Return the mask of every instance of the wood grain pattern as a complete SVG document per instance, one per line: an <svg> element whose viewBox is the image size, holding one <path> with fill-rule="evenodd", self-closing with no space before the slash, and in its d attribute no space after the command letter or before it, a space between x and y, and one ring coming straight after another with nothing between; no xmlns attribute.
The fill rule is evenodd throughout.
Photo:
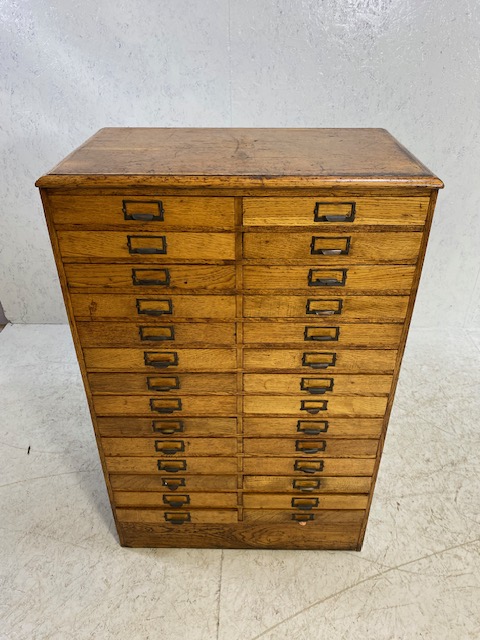
<svg viewBox="0 0 480 640"><path fill-rule="evenodd" d="M332 438L327 434L315 437L296 434L296 439L258 438L245 438L243 447L245 456L293 456L297 458L302 456L313 457L334 457L375 458L378 446L378 439L363 439L359 440ZM318 452L314 453L316 448Z"/></svg>
<svg viewBox="0 0 480 640"><path fill-rule="evenodd" d="M203 475L173 476L173 474L169 475L132 475L112 474L110 477L111 484L114 491L139 491L144 492L148 491L159 492L163 492L167 489L173 493L185 491L190 494L193 492L235 492L235 497L237 494L237 475L219 475L215 476Z"/></svg>
<svg viewBox="0 0 480 640"><path fill-rule="evenodd" d="M153 397L159 394L163 395L167 393L174 396L179 393L186 394L235 394L237 390L236 374L207 374L203 373L155 374L150 375L121 373L99 373L89 373L88 380L93 394L130 394L134 395L141 394Z"/></svg>
<svg viewBox="0 0 480 640"><path fill-rule="evenodd" d="M387 403L387 397L351 396L335 396L327 398L317 397L285 396L271 395L246 395L244 399L244 415L293 415L299 418L306 415L315 415L329 417L335 416L352 417L380 417L384 415Z"/></svg>
<svg viewBox="0 0 480 640"><path fill-rule="evenodd" d="M308 509L308 513L315 512L319 510L328 509L340 510L347 509L353 510L360 509L365 509L367 504L367 496L363 495L340 495L336 494L332 495L322 495L319 497L314 494L307 496L299 494L293 496L271 493L255 494L245 493L243 497L243 502L245 509L258 509L291 510L295 504L304 506L310 504L314 505ZM292 499L294 502L292 506Z"/></svg>
<svg viewBox="0 0 480 640"><path fill-rule="evenodd" d="M154 507L160 509L171 511L172 509L181 508L190 511L190 509L236 509L237 505L237 493L214 492L208 493L200 492L191 494L187 493L170 492L164 493L160 492L124 491L115 491L114 494L115 501L118 507L145 508ZM177 507L176 504L184 503L183 507ZM351 508L365 508L356 506Z"/></svg>
<svg viewBox="0 0 480 640"><path fill-rule="evenodd" d="M328 420L318 416L314 417L302 417L300 421L292 417L275 417L275 421L268 417L260 417L250 416L244 418L244 437L282 437L287 436L301 438L308 438L308 431L312 433L314 437L321 437L328 434L328 438L379 438L382 430L383 419L377 418L332 418Z"/></svg>
<svg viewBox="0 0 480 640"><path fill-rule="evenodd" d="M329 458L324 456L320 458L302 456L295 458L267 457L245 457L243 462L244 474L249 475L291 475L295 473L300 477L313 477L325 475L340 476L350 475L355 476L371 476L375 465L375 458Z"/></svg>
<svg viewBox="0 0 480 640"><path fill-rule="evenodd" d="M89 370L138 371L146 371L150 372L162 370L175 371L204 371L211 372L225 370L235 370L236 364L236 352L232 349L188 349L171 347L162 349L118 349L88 348L84 349L84 354L86 365Z"/></svg>
<svg viewBox="0 0 480 640"><path fill-rule="evenodd" d="M106 469L111 473L155 474L164 476L170 474L175 477L180 477L181 475L198 474L217 475L236 474L238 470L236 457L186 457L181 458L177 456L162 460L163 466L161 469L158 464L161 454L156 457L105 457ZM205 456L210 456L208 451Z"/></svg>
<svg viewBox="0 0 480 640"><path fill-rule="evenodd" d="M284 476L244 476L244 490L257 493L262 492L297 493L310 495L311 491L319 494L326 493L363 493L367 494L370 490L371 483L371 479L367 477L325 477L312 479Z"/></svg>
<svg viewBox="0 0 480 640"><path fill-rule="evenodd" d="M359 375L337 374L333 375L316 373L302 375L294 374L282 374L276 372L272 374L263 374L247 373L243 375L243 387L245 392L251 394L267 393L292 394L297 394L301 393L304 398L318 399L327 398L338 395L370 396L388 396L392 382L392 375Z"/></svg>
<svg viewBox="0 0 480 640"><path fill-rule="evenodd" d="M300 349L258 349L244 348L244 371L250 371L266 369L272 369L280 372L285 370L296 369L299 373L324 371L336 373L359 373L386 374L393 373L396 359L396 350L340 350L336 351L334 347L330 348L309 348Z"/></svg>
<svg viewBox="0 0 480 640"><path fill-rule="evenodd" d="M188 417L180 419L173 417L164 417L144 418L135 416L123 417L107 417L103 416L96 419L99 436L108 436L120 438L157 436L158 437L166 436L193 437L197 436L204 437L234 436L237 432L237 417Z"/></svg>
<svg viewBox="0 0 480 640"><path fill-rule="evenodd" d="M98 415L118 415L122 416L135 415L145 415L149 416L168 415L182 416L189 415L203 415L207 414L225 416L236 416L236 395L214 396L187 395L180 393L174 395L141 396L133 395L94 395L93 401L95 410Z"/></svg>

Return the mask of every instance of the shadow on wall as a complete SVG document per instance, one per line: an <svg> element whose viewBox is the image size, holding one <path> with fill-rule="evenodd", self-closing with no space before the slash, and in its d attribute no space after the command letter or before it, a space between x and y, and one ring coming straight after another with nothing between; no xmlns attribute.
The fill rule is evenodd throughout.
<svg viewBox="0 0 480 640"><path fill-rule="evenodd" d="M6 318L1 303L0 304L0 327L7 324L9 322Z"/></svg>

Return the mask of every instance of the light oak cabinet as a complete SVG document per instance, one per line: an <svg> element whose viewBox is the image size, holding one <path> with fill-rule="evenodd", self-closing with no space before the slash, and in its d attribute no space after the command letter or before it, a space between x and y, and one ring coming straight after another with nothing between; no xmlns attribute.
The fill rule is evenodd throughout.
<svg viewBox="0 0 480 640"><path fill-rule="evenodd" d="M441 181L382 129L102 129L38 181L120 541L124 546L246 547L308 549L361 549L436 199Z"/></svg>

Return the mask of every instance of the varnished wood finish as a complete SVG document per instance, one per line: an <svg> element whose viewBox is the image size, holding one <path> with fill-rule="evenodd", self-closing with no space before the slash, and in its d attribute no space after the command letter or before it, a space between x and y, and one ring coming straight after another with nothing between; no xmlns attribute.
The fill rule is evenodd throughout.
<svg viewBox="0 0 480 640"><path fill-rule="evenodd" d="M103 129L39 181L48 225L120 541L126 546L160 546L357 549L361 546L421 270L437 192L443 183L382 129Z"/></svg>

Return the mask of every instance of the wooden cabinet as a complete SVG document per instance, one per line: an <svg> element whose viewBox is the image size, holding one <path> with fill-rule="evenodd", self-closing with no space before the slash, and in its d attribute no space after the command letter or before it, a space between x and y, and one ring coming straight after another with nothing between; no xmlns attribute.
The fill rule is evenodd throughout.
<svg viewBox="0 0 480 640"><path fill-rule="evenodd" d="M382 129L102 129L38 181L120 542L126 546L246 547L308 549L361 549L438 190L443 183Z"/></svg>

